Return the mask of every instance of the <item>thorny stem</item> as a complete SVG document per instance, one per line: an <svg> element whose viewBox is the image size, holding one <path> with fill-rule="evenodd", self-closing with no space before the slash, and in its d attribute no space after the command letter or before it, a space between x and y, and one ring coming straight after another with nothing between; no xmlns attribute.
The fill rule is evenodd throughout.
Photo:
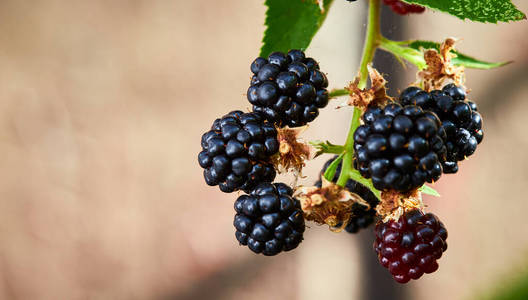
<svg viewBox="0 0 528 300"><path fill-rule="evenodd" d="M364 48L360 66L360 80L357 88L363 89L366 88L368 77L368 70L367 66L372 62L376 50L379 45L381 39L380 30L380 0L369 0L369 8L368 23ZM344 187L349 179L352 172L355 171L353 167L354 141L353 137L356 129L360 124L361 110L355 106L345 146L342 168L341 172L337 181L337 185Z"/></svg>

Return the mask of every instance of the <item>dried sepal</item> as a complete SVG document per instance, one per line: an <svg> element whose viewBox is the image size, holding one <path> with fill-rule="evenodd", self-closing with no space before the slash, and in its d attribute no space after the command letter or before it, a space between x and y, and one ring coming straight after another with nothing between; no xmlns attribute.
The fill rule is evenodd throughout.
<svg viewBox="0 0 528 300"><path fill-rule="evenodd" d="M370 205L358 195L329 181L322 177L322 186L319 188L314 186L310 187L300 187L296 189L294 195L300 202L306 220L313 221L319 225L327 224L332 232L339 232L346 227L351 217L352 207L355 202L365 206L370 210Z"/></svg>
<svg viewBox="0 0 528 300"><path fill-rule="evenodd" d="M287 126L283 128L277 128L277 138L279 142L279 152L271 158L277 171L281 173L292 171L296 173L296 175L300 175L305 164L305 160L311 159L313 155L312 147L308 144L300 140L299 136L306 130L307 126L296 128L290 128Z"/></svg>
<svg viewBox="0 0 528 300"><path fill-rule="evenodd" d="M418 72L417 76L420 84L421 83L424 90L429 91L436 89L440 89L444 86L450 83L454 83L457 85L463 85L465 80L464 71L464 67L460 66L454 66L451 62L452 58L457 56L450 50L454 50L454 47L456 40L452 38L448 38L441 44L439 53L436 49L428 49L424 54L424 58L427 64L427 68Z"/></svg>
<svg viewBox="0 0 528 300"><path fill-rule="evenodd" d="M392 98L387 95L387 92L386 86L387 82L381 74L375 69L369 65L367 66L371 83L371 87L368 89L360 89L358 85L361 79L357 76L354 81L350 83L347 89L349 90L350 98L342 105L339 107L348 106L353 106L361 108L365 110L367 106L372 105L382 105Z"/></svg>
<svg viewBox="0 0 528 300"><path fill-rule="evenodd" d="M376 209L378 215L381 216L383 222L387 222L391 220L397 221L405 212L410 211L416 209L423 211L424 207L421 194L418 190L411 191L410 193L403 194L399 192L392 190L387 191L383 191L381 194L381 200Z"/></svg>

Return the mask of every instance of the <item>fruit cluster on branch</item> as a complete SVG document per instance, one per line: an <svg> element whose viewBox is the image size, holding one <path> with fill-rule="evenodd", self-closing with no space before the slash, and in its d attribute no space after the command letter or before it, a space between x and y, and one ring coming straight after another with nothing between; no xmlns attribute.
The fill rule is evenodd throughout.
<svg viewBox="0 0 528 300"><path fill-rule="evenodd" d="M198 159L206 183L227 193L241 191L234 205L235 236L240 245L246 246L253 252L271 256L297 248L302 241L306 221L329 225L331 231L355 233L376 223L374 249L382 266L386 267L397 282L404 283L438 269L438 261L447 249L447 231L444 225L434 214L425 212L421 193L435 191L424 183L436 183L446 174L458 173L462 161L474 155L483 138L482 117L475 102L470 100L464 84L464 64L455 65L454 39L449 38L442 44L421 41L409 42L392 41L382 36L380 29L380 0L369 0L369 20L359 74L345 89L328 92L329 81L317 62L300 50L267 52L250 64L251 78L246 97L252 107L252 112L233 111L214 121L210 129L203 134ZM314 142L316 151L301 140L300 136L308 124L316 119L320 109L326 108L330 98L350 96L343 106L355 107L345 145L336 145L328 142ZM371 66L376 49L382 49L418 67L417 80L393 98L387 95L386 79ZM297 186L297 179L306 160L313 158L313 153L334 155L324 165L314 186ZM403 15L424 12L426 7L395 0L382 0L396 13ZM291 172L295 175L293 186L274 181L277 172ZM461 55L467 66L490 68L503 65L483 62ZM324 21L326 4L317 1L319 10L315 16L318 23ZM428 7L442 4L418 2ZM417 45L429 45L426 49Z"/></svg>

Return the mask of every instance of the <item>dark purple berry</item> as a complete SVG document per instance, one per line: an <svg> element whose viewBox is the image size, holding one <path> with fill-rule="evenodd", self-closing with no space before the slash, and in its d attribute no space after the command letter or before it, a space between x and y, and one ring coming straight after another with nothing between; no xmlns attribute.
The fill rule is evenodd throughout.
<svg viewBox="0 0 528 300"><path fill-rule="evenodd" d="M434 215L430 213L424 215L420 210L415 209L407 212L400 217L397 221L391 220L386 223L379 222L375 227L376 238L374 244L374 248L378 256L379 261L383 266L389 270L395 280L400 283L405 283L412 279L418 279L425 273L432 273L438 269L438 265L437 260L441 258L442 254L447 248L447 231L441 221Z"/></svg>

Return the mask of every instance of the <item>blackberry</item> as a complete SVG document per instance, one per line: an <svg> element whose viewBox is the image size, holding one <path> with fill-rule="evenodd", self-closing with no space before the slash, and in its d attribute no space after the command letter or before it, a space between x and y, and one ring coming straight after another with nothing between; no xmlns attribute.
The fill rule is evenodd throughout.
<svg viewBox="0 0 528 300"><path fill-rule="evenodd" d="M412 104L420 106L423 110L429 110L435 113L440 119L447 135L446 145L447 153L446 159L442 162L444 173L456 173L458 170L458 162L472 155L483 138L482 123L482 118L477 109L477 105L473 102L467 100L465 90L461 87L452 84L448 84L441 90L435 90L428 93L417 87L410 87L403 91L400 96L400 102L404 105Z"/></svg>
<svg viewBox="0 0 528 300"><path fill-rule="evenodd" d="M210 130L202 135L201 143L202 149L198 156L198 162L204 170L204 177L207 184L211 186L219 185L220 190L227 193L239 190L249 191L262 182L270 182L274 180L276 173L270 157L279 150L279 144L275 127L258 113L244 113L240 111L233 111L221 118L215 120Z"/></svg>
<svg viewBox="0 0 528 300"><path fill-rule="evenodd" d="M302 126L314 120L319 115L319 108L324 108L328 103L329 96L327 91L328 81L325 74L320 71L318 63L313 58L306 58L304 52L300 50L291 50L286 54L279 52L275 52L269 55L268 59L260 57L254 60L250 68L253 74L250 86L247 92L247 98L253 106L253 111L260 112L270 121L281 127L287 126L292 127Z"/></svg>
<svg viewBox="0 0 528 300"><path fill-rule="evenodd" d="M239 196L234 205L236 213L234 220L234 225L236 229L235 236L241 245L247 245L249 249L256 253L261 253L267 256L272 256L284 251L288 251L296 248L303 241L303 233L305 229L303 214L298 201L292 197L293 192L290 187L282 183L261 183L248 195L246 194Z"/></svg>
<svg viewBox="0 0 528 300"><path fill-rule="evenodd" d="M422 13L425 11L425 7L418 5L405 3L399 0L385 0L383 1L386 5L390 6L393 11L398 14L402 15L406 15L410 13Z"/></svg>
<svg viewBox="0 0 528 300"><path fill-rule="evenodd" d="M392 220L386 223L381 222L377 224L375 229L376 237L374 244L374 248L377 253L379 261L385 268L388 268L394 279L400 283L405 283L412 279L418 279L425 273L430 273L435 272L438 268L437 260L441 257L443 253L447 248L447 231L442 223L434 214L428 213L424 215L421 211L416 209L405 213L396 221Z"/></svg>
<svg viewBox="0 0 528 300"><path fill-rule="evenodd" d="M354 167L359 170L363 177L372 179L374 187L379 190L396 190L402 192L406 192L421 186L426 182L438 181L442 173L441 161L445 158L446 149L444 143L446 134L437 116L431 112L424 112L420 107L413 105L402 106L398 103L392 102L383 107L372 107L367 109L363 116L364 125L359 126L354 134Z"/></svg>
<svg viewBox="0 0 528 300"><path fill-rule="evenodd" d="M369 209L363 205L355 203L352 208L352 214L346 227L345 230L350 233L356 233L361 229L366 228L374 222L376 214L376 210L375 209L379 202L378 198L365 186L351 179L347 181L346 187L349 191L358 195L370 205ZM318 187L322 186L321 178L328 167L335 160L337 156L327 161L320 173L319 180L314 184ZM337 180L341 171L342 161L338 166L333 180L334 184ZM339 225L335 227L341 227Z"/></svg>

